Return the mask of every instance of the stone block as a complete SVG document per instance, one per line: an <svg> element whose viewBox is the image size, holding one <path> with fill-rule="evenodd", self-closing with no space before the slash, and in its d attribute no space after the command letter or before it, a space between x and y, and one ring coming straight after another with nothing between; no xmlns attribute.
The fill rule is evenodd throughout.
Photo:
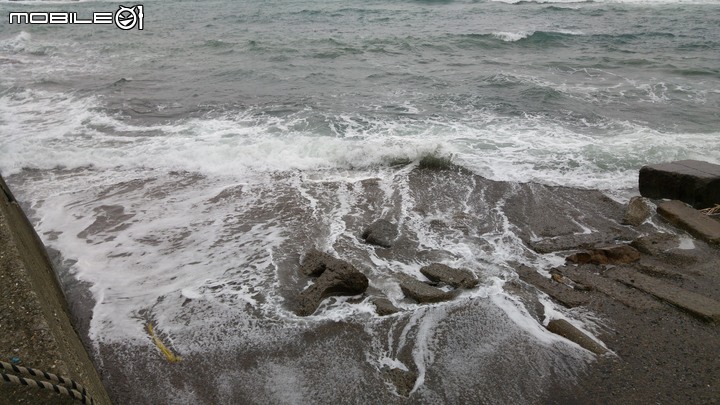
<svg viewBox="0 0 720 405"><path fill-rule="evenodd" d="M720 203L720 165L694 160L684 160L645 166L641 168L639 175L639 190L642 196L654 199L670 199L683 201L698 209L708 208Z"/></svg>

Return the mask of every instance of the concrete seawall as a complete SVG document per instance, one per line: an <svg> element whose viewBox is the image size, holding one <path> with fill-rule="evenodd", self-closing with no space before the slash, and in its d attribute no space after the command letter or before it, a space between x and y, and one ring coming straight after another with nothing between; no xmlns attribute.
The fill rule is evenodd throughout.
<svg viewBox="0 0 720 405"><path fill-rule="evenodd" d="M19 361L21 366L34 368L70 378L85 386L97 405L110 405L111 401L94 366L73 325L66 300L43 244L2 178L0 177L0 276L0 358L3 362ZM11 404L75 404L80 402L50 391L0 382L0 405Z"/></svg>

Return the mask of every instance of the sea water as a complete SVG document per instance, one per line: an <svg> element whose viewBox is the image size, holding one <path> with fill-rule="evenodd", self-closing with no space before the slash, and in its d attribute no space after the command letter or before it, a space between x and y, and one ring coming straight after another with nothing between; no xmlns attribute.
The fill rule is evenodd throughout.
<svg viewBox="0 0 720 405"><path fill-rule="evenodd" d="M463 399L424 385L426 373L445 371L447 384L456 391L496 363L528 361L507 346L542 347L558 342L502 286L513 277L510 263L521 262L543 271L563 262L561 257L530 253L499 206L487 210L488 230L462 233L477 198L470 178L440 190L434 206L421 205L411 174L422 157L443 158L490 180L598 189L619 201L636 192L637 171L643 164L682 159L720 160L720 3L714 0L486 1L156 1L144 3L144 29L123 31L112 25L9 25L8 12L69 11L84 15L118 8L115 2L0 1L0 167L47 246L60 252L61 270L87 286L93 299L87 333L102 364L102 345L154 348L144 326L153 321L173 348L186 357L242 347L259 351L286 350L299 333L333 321L358 324L369 341L360 366L351 361L336 370L325 364L322 378L362 379L386 366L418 372L413 390L424 401ZM303 253L313 246L350 261L369 276L372 290L396 302L403 314L380 320L368 298L327 300L311 318L296 317L287 301L309 283L294 272ZM238 397L232 386L239 380L267 384L250 388L258 402L295 403L338 397L331 387L312 379L307 357L261 357L252 369L232 369L210 384L219 399ZM453 303L423 306L406 302L392 274L405 273L421 278L418 268L433 261L471 269L483 280L480 287ZM433 254L386 256L357 238L363 227L379 217L390 217L411 233L418 248ZM579 348L564 361L548 349L534 354L549 367L570 374L587 359ZM542 297L547 313L566 317L590 332L596 325L591 314L567 314ZM529 398L508 373L505 387L483 398ZM204 401L194 389L165 389L179 401ZM483 331L483 338L444 334L448 326ZM333 350L319 342L307 351L320 357ZM451 223L453 231L438 235L436 222ZM484 317L467 311L481 307ZM540 376L529 388L541 388Z"/></svg>

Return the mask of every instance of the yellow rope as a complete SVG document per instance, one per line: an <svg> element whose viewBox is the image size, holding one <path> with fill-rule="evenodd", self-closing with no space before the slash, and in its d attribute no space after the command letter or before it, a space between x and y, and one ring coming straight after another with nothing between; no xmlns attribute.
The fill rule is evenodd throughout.
<svg viewBox="0 0 720 405"><path fill-rule="evenodd" d="M165 345L155 333L153 327L153 323L147 323L147 330L152 339L154 343L169 362L175 363L176 362L180 362L183 358L175 354L169 349Z"/></svg>
<svg viewBox="0 0 720 405"><path fill-rule="evenodd" d="M718 204L713 207L700 210L702 212L705 214L709 215L720 214L720 204Z"/></svg>

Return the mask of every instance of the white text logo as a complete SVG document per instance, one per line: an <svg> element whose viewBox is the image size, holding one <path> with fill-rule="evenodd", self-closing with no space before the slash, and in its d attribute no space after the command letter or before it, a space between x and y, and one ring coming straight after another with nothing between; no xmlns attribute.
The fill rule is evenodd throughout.
<svg viewBox="0 0 720 405"><path fill-rule="evenodd" d="M9 12L9 24L114 24L122 30L130 30L136 27L139 30L143 30L144 10L144 5L136 5L131 7L127 7L120 5L117 11L111 12L95 12L90 16L86 17L78 16L78 12Z"/></svg>

